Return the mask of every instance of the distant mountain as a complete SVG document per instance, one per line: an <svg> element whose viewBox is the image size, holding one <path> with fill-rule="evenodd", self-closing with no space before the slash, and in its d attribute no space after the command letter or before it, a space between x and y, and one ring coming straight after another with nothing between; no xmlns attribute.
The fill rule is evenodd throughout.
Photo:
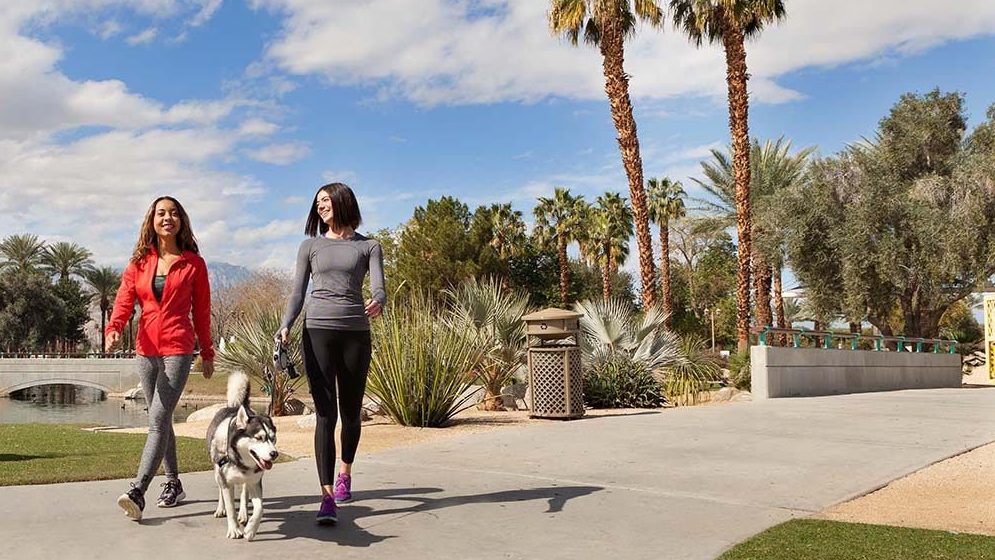
<svg viewBox="0 0 995 560"><path fill-rule="evenodd" d="M208 262L209 279L212 288L217 289L232 287L249 279L252 274L251 270L243 266L220 262Z"/></svg>

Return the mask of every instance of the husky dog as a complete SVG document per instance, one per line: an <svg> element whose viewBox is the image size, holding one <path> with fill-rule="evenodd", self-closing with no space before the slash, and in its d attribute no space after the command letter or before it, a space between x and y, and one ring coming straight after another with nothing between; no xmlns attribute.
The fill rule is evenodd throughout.
<svg viewBox="0 0 995 560"><path fill-rule="evenodd" d="M271 469L279 453L276 448L276 428L269 416L254 413L249 407L249 380L243 372L233 372L229 377L227 391L227 407L222 409L216 414L207 431L207 444L211 460L214 464L215 478L219 488L219 499L215 517L227 517L227 538L232 539L244 537L251 541L256 535L262 515L262 478L265 471ZM240 509L236 518L233 493L241 485ZM246 498L251 499L253 513L249 519Z"/></svg>

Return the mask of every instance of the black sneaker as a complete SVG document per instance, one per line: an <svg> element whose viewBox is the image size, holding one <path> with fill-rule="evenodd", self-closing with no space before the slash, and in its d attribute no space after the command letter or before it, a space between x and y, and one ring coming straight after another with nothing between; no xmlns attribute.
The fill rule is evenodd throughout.
<svg viewBox="0 0 995 560"><path fill-rule="evenodd" d="M142 513L145 506L145 501L143 493L140 488L132 484L132 488L127 492L123 494L117 499L117 503L124 511L126 516L136 521L140 521L142 517Z"/></svg>
<svg viewBox="0 0 995 560"><path fill-rule="evenodd" d="M157 502L157 506L161 508L168 508L176 506L179 502L185 498L185 493L180 482L177 478L176 480L168 480L160 485L164 488Z"/></svg>

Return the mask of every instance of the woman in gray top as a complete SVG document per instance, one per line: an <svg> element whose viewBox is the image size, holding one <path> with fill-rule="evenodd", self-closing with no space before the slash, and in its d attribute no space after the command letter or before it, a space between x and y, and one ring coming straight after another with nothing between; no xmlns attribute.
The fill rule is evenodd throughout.
<svg viewBox="0 0 995 560"><path fill-rule="evenodd" d="M285 312L279 335L284 343L288 342L290 328L303 308L309 279L312 287L305 312L303 343L305 367L316 409L315 454L322 497L317 519L320 524L337 523L336 503L351 500L351 472L361 432L361 411L371 356L370 319L380 315L386 302L381 248L378 242L356 233L361 217L356 197L349 187L341 183L333 183L320 187L316 194L305 227L305 233L309 238L302 242L298 252L293 290ZM334 429L339 411L342 419L342 463L340 472L332 484L336 455ZM364 300L362 286L368 272L370 276L371 297Z"/></svg>

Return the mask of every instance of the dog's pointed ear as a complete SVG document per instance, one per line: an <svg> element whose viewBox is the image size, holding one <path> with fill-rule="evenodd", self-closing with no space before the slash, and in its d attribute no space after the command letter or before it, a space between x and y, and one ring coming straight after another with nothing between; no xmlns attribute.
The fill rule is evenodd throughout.
<svg viewBox="0 0 995 560"><path fill-rule="evenodd" d="M247 426L249 418L248 409L244 406L240 406L236 415L236 426L243 429Z"/></svg>

